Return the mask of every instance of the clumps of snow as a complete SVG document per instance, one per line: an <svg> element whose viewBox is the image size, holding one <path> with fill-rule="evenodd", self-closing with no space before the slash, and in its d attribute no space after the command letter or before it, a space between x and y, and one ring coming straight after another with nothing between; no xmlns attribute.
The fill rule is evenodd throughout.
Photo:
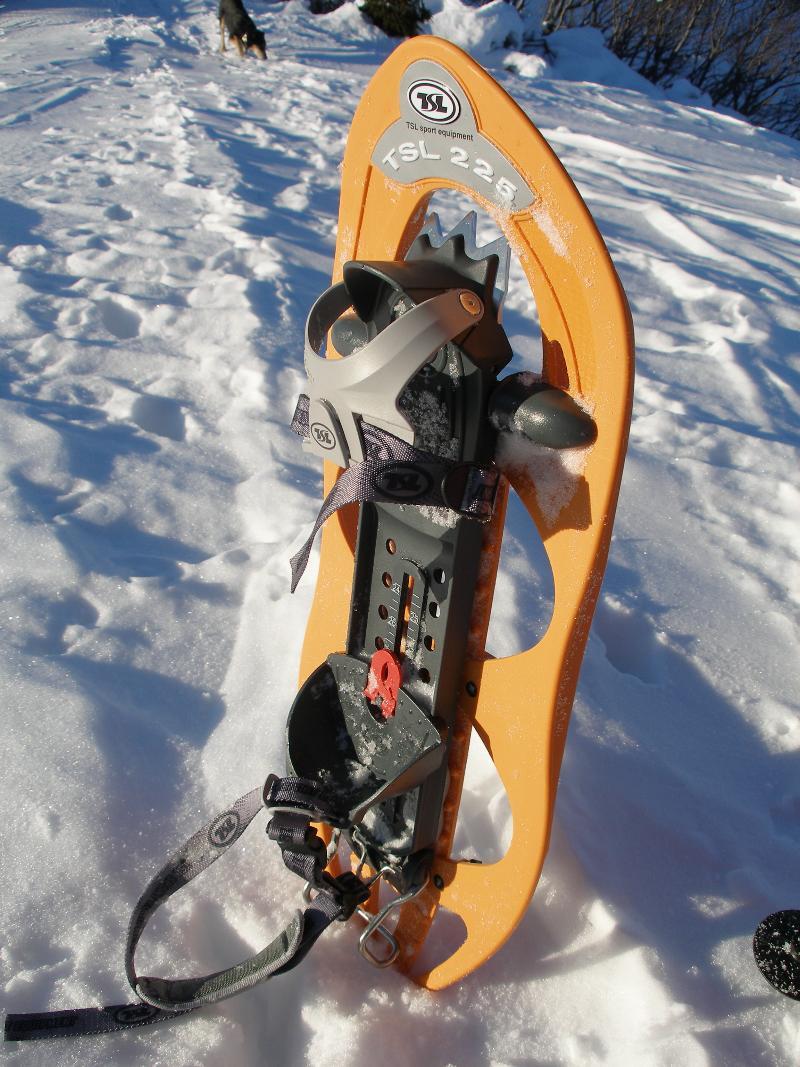
<svg viewBox="0 0 800 1067"><path fill-rule="evenodd" d="M531 209L532 216L546 238L557 255L564 258L569 254L563 231L553 217L549 208L540 200L536 200Z"/></svg>
<svg viewBox="0 0 800 1067"><path fill-rule="evenodd" d="M14 247L8 252L6 257L9 263L18 268L22 269L36 266L46 261L48 256L47 251L43 245L39 244L33 245L18 245ZM8 276L13 278L13 272L8 272Z"/></svg>
<svg viewBox="0 0 800 1067"><path fill-rule="evenodd" d="M390 851L394 849L399 850L407 846L412 827L410 818L406 811L407 805L401 801L392 803L389 807L393 814L390 820L386 805L378 805L371 808L364 817L363 822L364 828L372 839Z"/></svg>
<svg viewBox="0 0 800 1067"><path fill-rule="evenodd" d="M678 78L664 91L668 99L679 103L709 108L713 107L713 102L709 94L700 89L685 78Z"/></svg>
<svg viewBox="0 0 800 1067"><path fill-rule="evenodd" d="M457 524L460 516L457 512L445 507L438 507L426 505L416 505L416 511L434 524L444 529L453 529Z"/></svg>
<svg viewBox="0 0 800 1067"><path fill-rule="evenodd" d="M332 12L314 17L325 30L348 39L377 42L385 39L384 33L363 15L357 2L351 0Z"/></svg>
<svg viewBox="0 0 800 1067"><path fill-rule="evenodd" d="M338 694L340 697L345 696L354 702L359 701L363 702L363 697L364 687L363 682L358 684L345 678L338 682ZM374 679L371 668L370 668L368 681L371 683Z"/></svg>
<svg viewBox="0 0 800 1067"><path fill-rule="evenodd" d="M542 77L548 70L547 60L541 55L516 51L509 51L502 60L504 68L526 79L532 80Z"/></svg>
<svg viewBox="0 0 800 1067"><path fill-rule="evenodd" d="M537 503L546 521L551 525L555 524L561 512L568 506L580 484L590 448L555 449L533 444L522 436L511 434L500 434L496 461L502 472L509 474L521 472L533 483Z"/></svg>
<svg viewBox="0 0 800 1067"><path fill-rule="evenodd" d="M423 681L418 672L422 662L422 656L418 654L413 658L414 671L409 667L404 670L403 684L412 694L417 703L427 704L428 708L432 702L434 693L434 681Z"/></svg>
<svg viewBox="0 0 800 1067"><path fill-rule="evenodd" d="M783 701L767 697L761 703L760 712L757 727L766 748L772 753L796 753L800 751L800 715ZM792 821L796 821L800 814L800 788L793 791L793 802L790 813ZM780 800L776 806L780 808Z"/></svg>
<svg viewBox="0 0 800 1067"><path fill-rule="evenodd" d="M348 791L371 792L378 780L370 769L367 761L361 762L348 757L342 761L341 768L337 768L337 774L329 770L324 769L318 772L319 779L330 792L334 791L340 796L346 796Z"/></svg>
<svg viewBox="0 0 800 1067"><path fill-rule="evenodd" d="M447 407L431 392L416 392L406 389L400 394L399 403L402 412L413 426L415 433L414 443L416 447L445 459L458 460L460 452L460 444L457 438L449 436L449 423Z"/></svg>
<svg viewBox="0 0 800 1067"><path fill-rule="evenodd" d="M522 44L525 28L522 18L516 10L503 0L495 0L477 9L459 0L427 0L426 6L432 13L431 19L422 25L423 31L446 39L472 53L485 53L501 48L518 47Z"/></svg>
<svg viewBox="0 0 800 1067"><path fill-rule="evenodd" d="M309 202L309 198L307 185L302 182L288 187L279 194L275 199L276 206L282 207L290 211L299 212L303 212L307 209Z"/></svg>

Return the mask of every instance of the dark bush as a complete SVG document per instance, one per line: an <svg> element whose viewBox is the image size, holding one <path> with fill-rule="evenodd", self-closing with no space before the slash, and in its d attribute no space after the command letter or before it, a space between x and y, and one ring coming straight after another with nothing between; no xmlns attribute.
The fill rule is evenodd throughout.
<svg viewBox="0 0 800 1067"><path fill-rule="evenodd" d="M410 37L419 33L419 24L431 17L421 0L364 0L360 10L376 26L391 37Z"/></svg>
<svg viewBox="0 0 800 1067"><path fill-rule="evenodd" d="M611 50L649 80L668 86L682 76L709 94L714 103L733 108L755 122L797 137L800 131L800 0L547 0L543 25L545 33L572 26L591 26L601 29Z"/></svg>

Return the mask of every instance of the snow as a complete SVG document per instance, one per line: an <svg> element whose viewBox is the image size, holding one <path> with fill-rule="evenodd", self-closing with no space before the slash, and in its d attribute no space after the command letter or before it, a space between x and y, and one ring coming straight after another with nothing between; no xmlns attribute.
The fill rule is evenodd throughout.
<svg viewBox="0 0 800 1067"><path fill-rule="evenodd" d="M503 0L493 0L477 9L459 0L432 0L424 5L431 13L431 19L423 24L424 31L447 39L474 55L482 54L502 47L519 46L524 36L525 26L521 17L516 10Z"/></svg>
<svg viewBox="0 0 800 1067"><path fill-rule="evenodd" d="M2 896L5 920L0 959L3 1010L29 1011L127 1000L121 952L129 911L146 881L179 842L282 764L283 735L315 576L290 597L288 559L313 520L321 493L320 471L287 427L301 386L303 318L330 276L342 151L351 115L373 70L393 47L352 5L313 19L300 1L251 5L268 38L269 62L220 56L212 3L160 0L88 3L1 3L0 184L0 508L2 512ZM800 857L800 689L797 668L800 537L798 466L800 147L687 93L654 88L619 63L585 30L554 34L552 63L520 62L485 35L488 18L513 14L444 0L437 7L541 128L581 190L606 240L630 298L639 343L634 422L608 572L583 671L564 760L550 856L532 905L507 947L458 987L433 995L359 958L355 924L335 928L291 975L171 1026L72 1043L5 1047L7 1061L34 1064L300 1065L323 1058L353 1063L626 1065L788 1065L800 1057L798 1005L771 992L753 965L749 941L761 916L797 904ZM238 850L175 901L143 950L144 973L200 973L262 947L294 912L299 886L253 828ZM491 636L498 654L529 645L546 625L553 581L516 505L511 510ZM508 835L502 796L477 745L461 822L463 848L491 859ZM503 319L523 369L535 369L536 325L516 268Z"/></svg>

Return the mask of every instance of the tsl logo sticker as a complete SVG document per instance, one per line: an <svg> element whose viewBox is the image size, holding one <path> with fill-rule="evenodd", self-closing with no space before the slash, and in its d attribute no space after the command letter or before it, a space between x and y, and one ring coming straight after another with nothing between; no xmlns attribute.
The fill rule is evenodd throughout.
<svg viewBox="0 0 800 1067"><path fill-rule="evenodd" d="M460 102L453 92L445 84L429 79L423 79L412 82L407 93L407 98L410 105L417 114L428 121L440 125L449 125L457 120L461 112Z"/></svg>

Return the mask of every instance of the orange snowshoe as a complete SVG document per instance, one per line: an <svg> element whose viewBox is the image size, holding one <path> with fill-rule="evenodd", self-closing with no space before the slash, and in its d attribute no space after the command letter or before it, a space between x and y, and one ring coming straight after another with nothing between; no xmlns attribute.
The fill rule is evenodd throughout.
<svg viewBox="0 0 800 1067"><path fill-rule="evenodd" d="M440 734L443 760L416 789L381 804L362 825L354 852L376 869L387 864L380 834L393 842L392 857L430 850L414 877L428 876L419 895L402 905L394 932L398 966L427 988L442 988L474 970L508 939L531 900L547 850L560 764L584 647L604 571L629 428L633 374L632 324L625 296L601 236L573 183L531 121L478 64L448 42L420 36L401 45L375 74L355 114L344 160L334 282L344 279L358 314L381 326L375 291L361 297L362 275L382 277L388 296L422 308L441 292L478 297L483 308L478 325L458 322L444 347L418 354L428 360L399 397L399 419L414 426L413 443L430 444L430 411L414 398L421 394L444 404L442 378L451 373L447 418L432 449L442 456L458 440L457 463L478 466L472 482L488 498L484 471L509 439L578 450L581 473L564 476L561 494L540 493L523 447L505 450L521 460L503 464L490 517L461 514L448 496L454 527L442 530L442 516L402 504L366 502L341 512L323 530L320 570L300 667L303 682L333 650L346 649L366 666L379 646L399 661L401 698L409 698ZM509 485L517 492L543 540L555 583L554 609L548 629L535 648L514 656L494 660L484 652ZM526 273L538 311L543 345L541 378L518 374L496 379L511 354L498 321L497 284L503 269L495 247L478 251L468 225L444 240L425 220L431 196L442 188L468 195L494 221ZM509 798L514 834L505 856L494 864L453 861L450 856L472 727L486 744ZM459 948L420 974L413 967L439 906L460 917L465 933ZM340 320L330 340L346 354L348 320ZM333 462L325 468L326 489L332 489L341 471ZM445 367L455 357L464 366L461 380ZM396 835L406 820L414 824L399 848ZM391 718L378 721L376 737L392 729ZM400 878L401 895L416 887ZM361 333L351 343L356 349L368 340ZM302 729L314 731L310 715Z"/></svg>

